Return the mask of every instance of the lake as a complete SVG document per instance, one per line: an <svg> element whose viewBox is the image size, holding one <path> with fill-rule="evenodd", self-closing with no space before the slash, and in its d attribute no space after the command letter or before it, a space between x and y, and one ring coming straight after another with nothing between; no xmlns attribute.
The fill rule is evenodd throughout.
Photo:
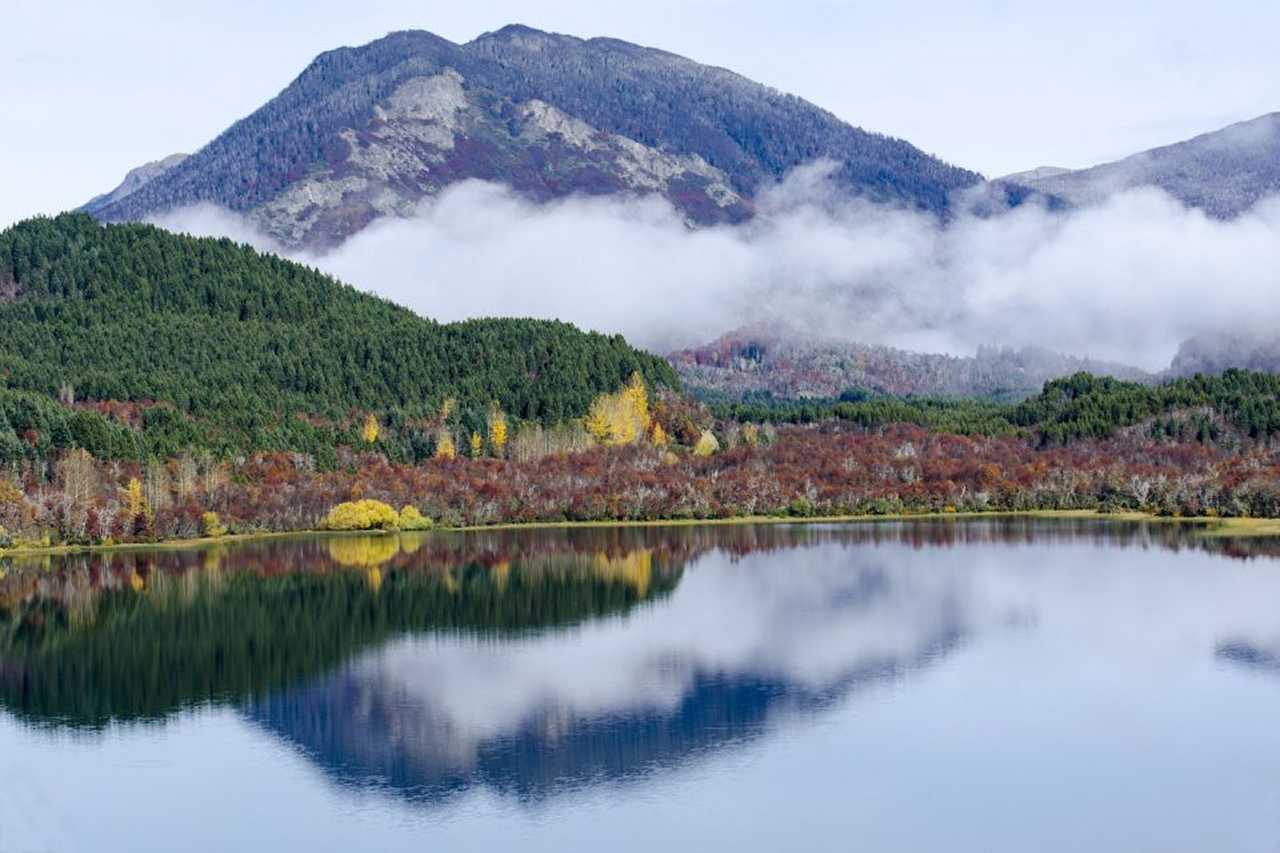
<svg viewBox="0 0 1280 853"><path fill-rule="evenodd" d="M186 550L118 552L0 563L0 851L157 850L653 850L1274 851L1280 847L1280 566L1273 541L1206 538L1175 524L995 518L843 525L610 528L296 538Z"/></svg>

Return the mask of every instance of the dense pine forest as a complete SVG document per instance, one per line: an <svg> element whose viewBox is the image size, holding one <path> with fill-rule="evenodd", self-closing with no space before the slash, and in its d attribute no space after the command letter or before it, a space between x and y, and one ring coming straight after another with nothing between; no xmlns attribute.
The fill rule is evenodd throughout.
<svg viewBox="0 0 1280 853"><path fill-rule="evenodd" d="M78 445L105 459L167 454L184 445L220 452L274 450L318 452L355 438L356 415L370 411L398 423L434 416L446 405L460 414L497 407L514 419L550 424L585 415L592 399L637 372L656 387L679 384L667 362L632 348L620 337L586 333L559 322L497 319L440 325L317 272L224 239L194 239L144 225L100 225L84 214L27 220L0 235L0 459L14 460L22 435L39 452ZM143 432L122 432L106 413L120 414ZM55 397L82 405L72 410L49 403Z"/></svg>
<svg viewBox="0 0 1280 853"><path fill-rule="evenodd" d="M1204 444L1227 440L1268 439L1280 433L1280 375L1231 369L1218 376L1197 375L1152 386L1082 373L1046 383L1042 392L1017 404L1003 404L979 400L944 400L880 397L852 394L841 400L797 401L763 398L741 402L719 402L710 407L721 419L779 423L813 423L829 420L846 422L867 429L895 423L910 423L947 433L988 436L1025 435L1041 446L1065 445L1074 440L1109 438L1129 427L1143 426L1152 439L1189 440Z"/></svg>

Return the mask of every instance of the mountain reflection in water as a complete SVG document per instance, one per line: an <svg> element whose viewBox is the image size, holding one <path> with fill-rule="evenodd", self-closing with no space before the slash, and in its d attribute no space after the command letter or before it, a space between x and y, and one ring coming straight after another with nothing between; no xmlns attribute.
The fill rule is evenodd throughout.
<svg viewBox="0 0 1280 853"><path fill-rule="evenodd" d="M378 787L421 804L438 804L478 786L533 802L586 783L633 780L763 736L781 722L815 716L859 693L913 678L985 633L1024 630L1039 618L1036 565L987 567L946 548L960 544L1216 550L1237 558L1267 551L1272 543L1198 539L1172 526L1011 519L810 527L763 526L587 529L304 538L185 551L127 552L6 564L0 582L0 708L33 726L96 731L112 723L162 724L192 707L226 706L299 750L340 784ZM1240 620L1215 646L1221 659L1275 668L1265 617ZM932 560L912 557L924 548L939 549Z"/></svg>

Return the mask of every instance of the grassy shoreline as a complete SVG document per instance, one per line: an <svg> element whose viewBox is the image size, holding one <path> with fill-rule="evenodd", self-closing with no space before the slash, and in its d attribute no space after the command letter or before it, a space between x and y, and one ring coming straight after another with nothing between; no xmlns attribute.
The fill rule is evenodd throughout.
<svg viewBox="0 0 1280 853"><path fill-rule="evenodd" d="M521 522L434 528L420 533L439 533L623 527L639 528L754 525L796 525L869 523L923 520L966 520L1012 518L1076 519L1120 522L1141 522L1195 525L1203 527L1197 535L1216 537L1247 537L1280 536L1280 519L1160 516L1141 512L1104 513L1094 510L1013 510L984 512L868 514L802 517L782 516L744 516L725 518ZM312 529L289 531L270 531L209 537L173 539L154 542L83 545L62 545L0 549L0 559L134 551L159 551L197 549L221 545L315 536L389 535L400 531L335 531Z"/></svg>

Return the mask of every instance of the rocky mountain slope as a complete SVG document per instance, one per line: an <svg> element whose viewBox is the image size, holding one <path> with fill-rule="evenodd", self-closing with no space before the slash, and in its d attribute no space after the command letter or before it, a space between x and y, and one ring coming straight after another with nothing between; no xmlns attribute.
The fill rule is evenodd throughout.
<svg viewBox="0 0 1280 853"><path fill-rule="evenodd" d="M1018 400L1039 392L1047 381L1083 371L1137 381L1150 381L1155 378L1137 368L1060 354L1040 348L1013 349L982 347L974 358L920 353L881 346L819 340L773 330L738 330L701 347L675 352L668 357L689 391L736 399L763 394L782 399L838 397L852 391L876 395L975 398Z"/></svg>
<svg viewBox="0 0 1280 853"><path fill-rule="evenodd" d="M855 128L814 105L732 73L659 50L606 38L584 39L510 26L460 45L423 31L398 32L358 48L343 48L322 54L276 98L235 124L201 150L157 175L143 175L89 204L90 211L104 221L139 220L184 206L207 202L247 214L257 226L288 247L331 247L378 217L410 214L418 203L461 179L476 178L500 181L539 201L578 193L661 193L693 223L736 222L752 216L755 190L801 164L824 156L838 163L834 179L852 195L940 213L948 209L953 191L980 185L980 175L946 164L903 141Z"/></svg>
<svg viewBox="0 0 1280 853"><path fill-rule="evenodd" d="M1201 209L1215 218L1230 219L1249 209L1259 200L1280 190L1280 113L1273 113L1178 143L1142 152L1115 162L1073 172L1045 167L1005 178L1059 197L1079 206L1096 203L1117 192L1143 186L1159 187L1187 205Z"/></svg>
<svg viewBox="0 0 1280 853"><path fill-rule="evenodd" d="M161 159L144 164L129 171L119 185L111 191L95 197L83 206L83 210L91 214L96 214L120 201L154 179L159 177L183 162L189 155L182 153L177 153Z"/></svg>

